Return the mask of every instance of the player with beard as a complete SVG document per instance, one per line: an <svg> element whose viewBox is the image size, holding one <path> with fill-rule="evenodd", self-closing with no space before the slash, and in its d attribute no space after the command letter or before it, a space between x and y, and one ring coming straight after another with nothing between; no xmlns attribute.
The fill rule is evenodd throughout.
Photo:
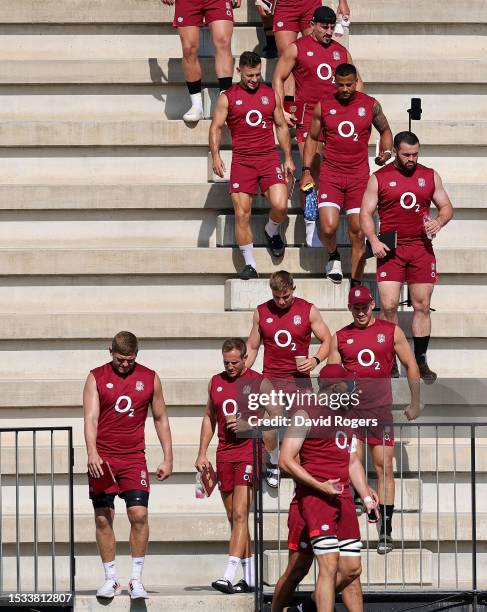
<svg viewBox="0 0 487 612"><path fill-rule="evenodd" d="M250 394L269 393L271 388L268 381L260 374L245 366L245 361L247 357L245 340L239 338L231 338L224 341L222 348L224 371L213 376L208 386L208 399L201 428L199 453L194 466L201 472L210 464L206 452L217 427L218 431L218 445L216 455L218 484L231 529L227 566L222 577L212 583L213 588L228 594L247 592L254 588L254 563L251 551L251 543L248 525L248 518L252 501L253 471L253 447L252 438L238 435L241 426L249 415L248 400ZM277 443L275 434L266 431L265 442L275 448ZM237 569L241 563L244 577L237 584L233 584ZM271 408L267 408L270 416L272 416Z"/></svg>
<svg viewBox="0 0 487 612"><path fill-rule="evenodd" d="M320 171L318 202L321 237L325 244L328 256L325 274L333 283L341 283L343 276L340 257L337 247L336 234L342 209L346 213L352 260L351 287L361 283L365 261L365 244L359 221L360 206L369 178L368 145L373 125L380 134L379 154L374 162L382 167L392 156L392 133L379 101L357 90L358 79L356 69L352 64L342 63L335 70L335 92L326 94L316 105L310 129L304 147L304 169L301 180L301 188L313 180L310 169L318 141L323 137L323 160Z"/></svg>
<svg viewBox="0 0 487 612"><path fill-rule="evenodd" d="M335 93L334 76L336 67L345 62L353 64L350 54L346 48L332 39L336 22L336 14L331 8L324 6L316 8L311 21L311 34L304 36L288 46L277 63L273 78L273 87L280 105L284 99L284 84L291 73L295 78L295 100L305 104L303 124L297 124L297 117L284 112L284 116L290 126L296 126L296 135L301 159L303 159L304 144L309 131L315 106L324 95ZM320 152L317 142L315 148L311 156L312 162L303 166L303 171L310 170L315 184L319 184ZM321 246L320 241L315 237L316 222L306 221L306 241L309 246ZM363 82L358 74L357 91L363 90Z"/></svg>
<svg viewBox="0 0 487 612"><path fill-rule="evenodd" d="M294 424L287 431L283 441L279 463L280 467L292 476L296 482L295 496L291 503L288 520L288 539L289 557L288 566L276 586L272 604L272 612L281 612L292 596L299 583L307 574L315 557L318 567L318 576L313 600L307 600L302 609L333 612L336 592L341 592L343 601L348 611L358 612L363 611L363 600L360 582L362 545L359 526L349 486L350 481L362 497L368 512L377 512L377 497L374 491L368 486L363 466L355 451L357 442L353 428L335 424L335 418L342 411L331 409L328 399L334 394L341 394L348 388L344 384L347 374L341 366L327 364L321 371L319 379L320 393L326 394L325 402L320 401L315 405L305 405L293 414ZM330 425L312 424L297 422L298 418L317 419L330 418ZM286 610L300 610L298 606Z"/></svg>
<svg viewBox="0 0 487 612"><path fill-rule="evenodd" d="M164 459L157 468L156 475L162 481L172 474L172 453L171 434L160 379L154 371L136 362L138 351L137 338L131 332L123 331L114 336L110 350L112 361L91 371L87 378L83 393L84 429L88 458L88 468L90 495L94 509L96 529L96 539L105 572L105 583L97 592L97 597L110 599L121 592L115 560L116 543L113 530L114 510L114 499L117 494L125 500L130 526L130 546L132 557L132 572L128 590L132 599L147 599L148 595L141 580L149 534L148 517L148 506L150 486L145 454L144 426L150 404L157 434L164 453ZM96 482L107 468L103 464L107 462L117 483L99 491Z"/></svg>
<svg viewBox="0 0 487 612"><path fill-rule="evenodd" d="M354 321L336 332L332 339L328 364L342 364L357 380L357 391L360 395L360 404L355 410L359 418L377 418L381 424L379 428L368 432L367 439L377 476L381 515L378 552L384 554L393 550L392 529L392 516L394 509L394 494L393 453L394 442L392 408L392 392L390 375L395 352L406 370L410 392L410 403L404 413L409 420L415 420L420 413L419 394L419 370L414 356L403 331L396 324L372 316L375 302L367 287L360 285L349 290L348 306ZM363 446L359 443L359 456L363 461Z"/></svg>
<svg viewBox="0 0 487 612"><path fill-rule="evenodd" d="M255 53L247 51L240 56L239 64L240 82L231 87L219 97L211 125L209 136L214 172L223 179L225 167L220 155L221 137L222 128L226 120L232 139L232 163L230 175L230 191L235 212L235 228L236 240L246 265L240 275L242 281L257 277L256 264L253 253L253 239L250 223L252 199L260 190L269 202L271 209L265 229L266 239L273 257L284 256L285 247L280 232L280 227L287 216L288 200L287 177L294 174L295 168L291 155L291 145L289 131L281 108L277 105L273 90L262 82L261 58ZM284 162L282 168L274 139L274 125L279 143L284 153Z"/></svg>
<svg viewBox="0 0 487 612"><path fill-rule="evenodd" d="M370 177L361 207L360 222L362 230L371 243L373 252L377 259L377 278L381 304L381 318L397 324L397 312L402 284L407 283L411 302L414 310L412 324L414 351L421 377L428 384L434 383L438 375L429 369L426 356L431 332L430 305L433 289L438 277L432 240L451 219L453 215L452 204L439 176L435 170L418 163L420 145L417 136L410 132L399 132L394 139L395 162L377 171ZM393 230L397 231L397 247L393 252L377 237L373 217L377 208L379 216L381 234ZM434 220L429 217L431 201L439 212ZM394 375L399 376L396 366Z"/></svg>

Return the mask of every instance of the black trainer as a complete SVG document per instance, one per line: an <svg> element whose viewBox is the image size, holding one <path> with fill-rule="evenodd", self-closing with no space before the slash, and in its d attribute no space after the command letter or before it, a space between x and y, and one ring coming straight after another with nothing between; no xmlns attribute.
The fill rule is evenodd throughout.
<svg viewBox="0 0 487 612"><path fill-rule="evenodd" d="M234 594L235 590L231 582L223 578L221 578L211 583L211 587L223 593L230 594Z"/></svg>
<svg viewBox="0 0 487 612"><path fill-rule="evenodd" d="M384 555L394 550L394 542L391 535L386 533L381 530L379 534L379 538L377 546L377 551L379 555Z"/></svg>
<svg viewBox="0 0 487 612"><path fill-rule="evenodd" d="M272 237L270 237L265 231L265 235L268 245L269 249L274 257L279 258L283 256L285 251L285 246L281 237L279 233Z"/></svg>
<svg viewBox="0 0 487 612"><path fill-rule="evenodd" d="M269 42L263 48L262 52L262 56L267 59L273 59L277 58L278 54L276 45Z"/></svg>
<svg viewBox="0 0 487 612"><path fill-rule="evenodd" d="M437 374L431 370L426 362L418 364L421 379L427 384L433 384L437 378Z"/></svg>
<svg viewBox="0 0 487 612"><path fill-rule="evenodd" d="M241 580L234 585L233 584L234 592L237 593L247 593L254 592L254 588L249 586L247 582L243 579L241 579Z"/></svg>
<svg viewBox="0 0 487 612"><path fill-rule="evenodd" d="M258 278L258 274L254 267L250 265L246 265L242 271L240 272L239 277L242 280L248 280L254 278Z"/></svg>

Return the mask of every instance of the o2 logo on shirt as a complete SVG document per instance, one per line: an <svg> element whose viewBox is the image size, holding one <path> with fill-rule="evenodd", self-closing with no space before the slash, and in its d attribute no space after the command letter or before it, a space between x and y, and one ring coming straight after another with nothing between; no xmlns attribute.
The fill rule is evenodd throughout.
<svg viewBox="0 0 487 612"><path fill-rule="evenodd" d="M129 396L123 395L116 400L115 407L116 411L122 414L128 413L129 418L134 416L134 408L132 408L132 400Z"/></svg>
<svg viewBox="0 0 487 612"><path fill-rule="evenodd" d="M356 452L357 446L357 439L355 435L352 435L351 441L349 443L347 434L341 430L337 430L335 437L335 442L337 447L342 450L348 449L349 452Z"/></svg>
<svg viewBox="0 0 487 612"><path fill-rule="evenodd" d="M233 416L237 415L238 410L238 406L237 402L233 399L226 399L222 404L222 409L224 416Z"/></svg>
<svg viewBox="0 0 487 612"><path fill-rule="evenodd" d="M416 195L412 192L404 192L400 197L400 206L406 210L410 210L416 207L415 213L420 211L420 206L417 202Z"/></svg>
<svg viewBox="0 0 487 612"><path fill-rule="evenodd" d="M296 351L296 343L292 341L291 333L287 330L277 330L274 336L274 340L276 345L281 348L286 348L291 346L291 351ZM281 339L284 338L284 340Z"/></svg>
<svg viewBox="0 0 487 612"><path fill-rule="evenodd" d="M257 127L261 124L263 129L266 129L266 121L263 121L263 117L261 111L254 109L252 109L247 112L245 119L246 123L251 127Z"/></svg>
<svg viewBox="0 0 487 612"><path fill-rule="evenodd" d="M326 63L322 63L317 66L316 72L319 79L322 80L326 81L331 79L331 83L335 83L335 79L333 75L333 71L330 65Z"/></svg>
<svg viewBox="0 0 487 612"><path fill-rule="evenodd" d="M358 141L358 134L355 130L355 127L352 121L342 121L338 126L337 130L340 136L344 138L349 138L353 137L354 142Z"/></svg>
<svg viewBox="0 0 487 612"><path fill-rule="evenodd" d="M374 366L374 370L380 370L380 363L376 360L374 352L370 349L362 349L358 354L357 359L360 365L364 367L369 367Z"/></svg>

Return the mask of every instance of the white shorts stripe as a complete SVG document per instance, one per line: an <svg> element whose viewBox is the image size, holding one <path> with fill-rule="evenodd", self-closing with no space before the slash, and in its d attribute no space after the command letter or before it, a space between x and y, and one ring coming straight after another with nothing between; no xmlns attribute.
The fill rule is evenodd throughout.
<svg viewBox="0 0 487 612"><path fill-rule="evenodd" d="M355 214L359 214L361 209L359 208L351 208L353 209L346 210L346 215Z"/></svg>
<svg viewBox="0 0 487 612"><path fill-rule="evenodd" d="M338 204L331 202L326 201L324 202L319 202L318 204L318 208L327 207L334 207L338 209L339 210L341 210L341 208Z"/></svg>

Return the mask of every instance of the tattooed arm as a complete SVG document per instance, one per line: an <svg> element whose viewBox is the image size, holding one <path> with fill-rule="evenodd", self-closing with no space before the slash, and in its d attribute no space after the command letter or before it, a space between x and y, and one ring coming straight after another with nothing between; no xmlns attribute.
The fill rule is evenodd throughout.
<svg viewBox="0 0 487 612"><path fill-rule="evenodd" d="M375 159L375 163L380 166L383 166L392 156L393 136L387 119L384 114L380 103L376 99L373 109L373 119L372 123L380 135L379 148L379 154Z"/></svg>

